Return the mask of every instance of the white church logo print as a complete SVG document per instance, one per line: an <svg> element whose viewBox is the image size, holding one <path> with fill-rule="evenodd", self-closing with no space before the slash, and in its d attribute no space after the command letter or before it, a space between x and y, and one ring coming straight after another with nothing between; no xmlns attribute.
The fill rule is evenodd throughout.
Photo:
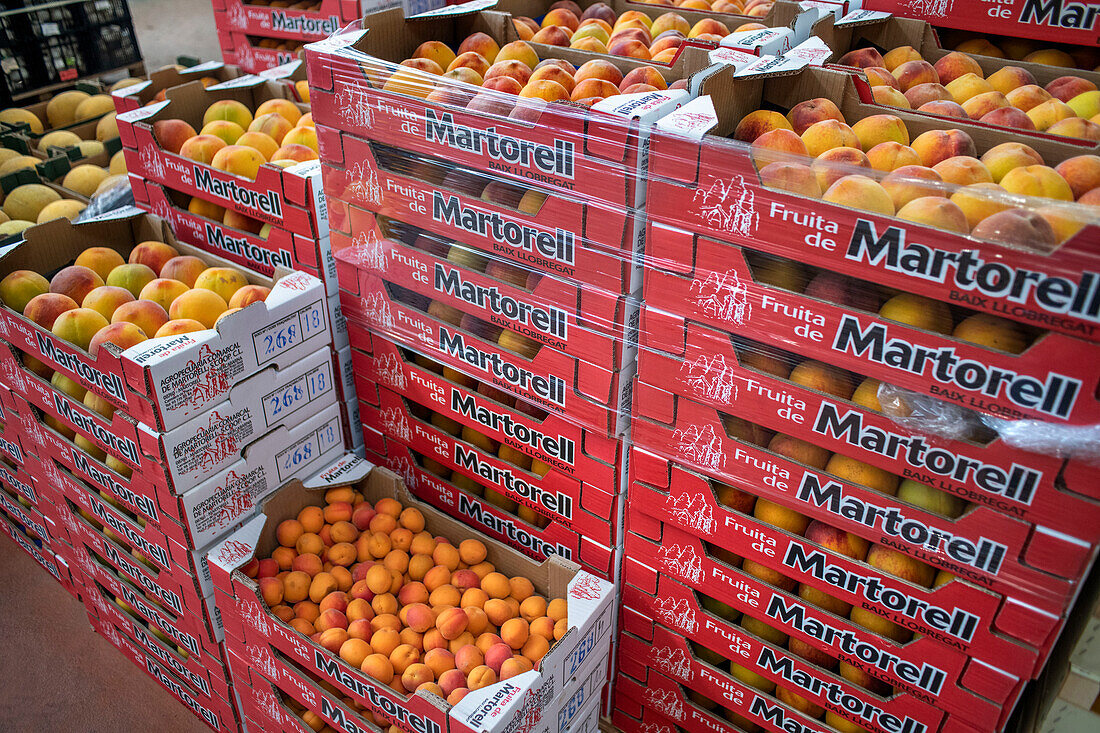
<svg viewBox="0 0 1100 733"><path fill-rule="evenodd" d="M361 311L364 318L380 328L392 329L394 325L392 315L388 301L381 293L374 292L361 299Z"/></svg>
<svg viewBox="0 0 1100 733"><path fill-rule="evenodd" d="M407 379L400 359L396 354L388 353L374 357L374 368L378 381L386 384L396 390L404 390L407 386Z"/></svg>
<svg viewBox="0 0 1100 733"><path fill-rule="evenodd" d="M742 325L751 318L752 307L749 300L747 287L743 284L735 271L731 270L724 273L709 272L704 280L694 279L689 290L695 295L695 303L707 316L729 324Z"/></svg>
<svg viewBox="0 0 1100 733"><path fill-rule="evenodd" d="M657 616L665 623L686 633L694 633L698 628L694 609L690 607L687 600L682 599L658 599L656 603L657 607Z"/></svg>
<svg viewBox="0 0 1100 733"><path fill-rule="evenodd" d="M247 30L247 16L243 5L233 4L228 13L229 26L241 30Z"/></svg>
<svg viewBox="0 0 1100 733"><path fill-rule="evenodd" d="M645 703L650 707L667 717L677 720L682 720L684 716L681 699L672 691L649 688L644 692Z"/></svg>
<svg viewBox="0 0 1100 733"><path fill-rule="evenodd" d="M269 686L261 686L253 690L253 696L257 703L259 708L271 719L275 721L284 721L283 712L279 702Z"/></svg>
<svg viewBox="0 0 1100 733"><path fill-rule="evenodd" d="M269 679L276 679L278 672L276 667L274 658L269 649L264 644L251 644L246 647L249 652L251 664L257 668L263 675Z"/></svg>
<svg viewBox="0 0 1100 733"><path fill-rule="evenodd" d="M377 205L383 204L383 191L378 179L376 171L365 168L361 161L356 163L348 169L347 176L346 194L368 204Z"/></svg>
<svg viewBox="0 0 1100 733"><path fill-rule="evenodd" d="M693 676L690 662L682 649L674 649L666 646L653 649L653 658L655 667L665 673L676 677L686 682L691 680Z"/></svg>
<svg viewBox="0 0 1100 733"><path fill-rule="evenodd" d="M383 432L393 436L402 441L411 441L411 432L403 410L396 407L382 409L380 416L381 427Z"/></svg>
<svg viewBox="0 0 1100 733"><path fill-rule="evenodd" d="M385 257L381 241L377 236L374 230L370 229L363 233L357 234L352 241L352 262L361 269L379 272L385 272L386 268Z"/></svg>
<svg viewBox="0 0 1100 733"><path fill-rule="evenodd" d="M901 4L910 11L907 15L914 17L939 18L949 17L953 9L954 0L907 0Z"/></svg>
<svg viewBox="0 0 1100 733"><path fill-rule="evenodd" d="M346 123L353 126L367 128L374 127L373 111L370 106L368 96L362 88L353 86L344 86L336 95L336 104L339 115Z"/></svg>
<svg viewBox="0 0 1100 733"><path fill-rule="evenodd" d="M672 729L667 726L653 723L642 723L638 728L639 733L672 733Z"/></svg>
<svg viewBox="0 0 1100 733"><path fill-rule="evenodd" d="M686 428L678 428L673 435L673 439L678 441L677 447L680 453L685 459L708 469L718 469L725 466L725 455L722 449L721 438L716 434L713 425L706 425L701 430L698 426L692 425Z"/></svg>
<svg viewBox="0 0 1100 733"><path fill-rule="evenodd" d="M701 494L680 491L674 495L671 493L667 501L668 509L673 519L682 526L693 530L703 535L710 536L717 531L717 522L714 518L712 507Z"/></svg>
<svg viewBox="0 0 1100 733"><path fill-rule="evenodd" d="M163 180L166 176L166 168L165 164L156 148L149 146L143 146L140 151L139 158L141 164L147 172L149 177Z"/></svg>
<svg viewBox="0 0 1100 733"><path fill-rule="evenodd" d="M692 546L682 546L678 544L660 546L658 553L658 558L668 573L694 583L700 583L704 578L701 559L697 554Z"/></svg>
<svg viewBox="0 0 1100 733"><path fill-rule="evenodd" d="M728 404L736 400L738 392L734 368L727 364L722 354L702 355L694 360L681 362L680 370L682 381L698 395L713 401Z"/></svg>
<svg viewBox="0 0 1100 733"><path fill-rule="evenodd" d="M743 176L738 175L727 181L715 180L709 188L696 190L694 201L700 205L700 218L707 224L717 230L744 237L752 236L759 225L759 215L755 209L755 192L747 186Z"/></svg>

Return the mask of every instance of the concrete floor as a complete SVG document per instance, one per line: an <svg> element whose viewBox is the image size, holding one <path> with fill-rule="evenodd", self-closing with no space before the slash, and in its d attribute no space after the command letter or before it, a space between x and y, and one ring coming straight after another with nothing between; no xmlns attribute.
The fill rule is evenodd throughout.
<svg viewBox="0 0 1100 733"><path fill-rule="evenodd" d="M128 0L140 48L144 56L146 67L151 70L167 64L175 63L177 56L182 54L200 57L201 61L221 60L221 53L214 23L214 17L211 0Z"/></svg>
<svg viewBox="0 0 1100 733"><path fill-rule="evenodd" d="M8 537L0 532L0 691L0 731L15 733L136 733L140 731L170 731L174 733L199 733L211 730L91 628L84 607Z"/></svg>

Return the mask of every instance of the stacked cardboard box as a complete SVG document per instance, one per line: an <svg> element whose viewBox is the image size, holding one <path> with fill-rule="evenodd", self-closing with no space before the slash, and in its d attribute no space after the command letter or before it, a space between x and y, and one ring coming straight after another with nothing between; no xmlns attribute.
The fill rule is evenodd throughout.
<svg viewBox="0 0 1100 733"><path fill-rule="evenodd" d="M265 502L260 514L210 552L211 570L225 624L229 662L246 720L264 730L300 730L304 720L316 730L325 724L342 733L387 727L409 733L459 731L507 731L522 725L533 731L595 731L599 717L599 692L606 680L605 660L611 644L615 608L613 586L581 570L576 564L556 557L538 563L469 527L410 495L396 474L349 455L312 478L287 485ZM541 597L566 599L569 617L561 637L546 652L538 668L471 690L454 706L422 690L410 692L396 675L389 685L348 662L342 650L329 649L325 639L309 638L274 613L263 591L256 560L267 557L280 546L277 529L283 521L295 519L304 507L321 505L328 492L352 489L360 493L368 507L394 500L424 517L423 530L458 547L467 539L485 544L487 562L510 576L528 577Z"/></svg>
<svg viewBox="0 0 1100 733"><path fill-rule="evenodd" d="M160 121L181 120L199 131L207 108L219 100L237 100L253 111L267 100L290 99L303 115L309 113L308 91L304 94L304 63L296 61L255 76L241 75L230 67L212 68L209 81L227 77L223 82L205 86L194 72L186 84L155 89L157 85L174 83L175 78L157 79L157 84L135 92L142 106L134 106L134 95L116 95L120 129L134 196L139 206L169 221L180 240L270 277L278 268L305 272L321 280L326 296L326 318L334 325L331 351L334 373L340 376L337 387L349 450L363 445L357 417L358 405L350 378L350 351L337 294L336 273L330 243L327 207L321 190L321 165L316 159L287 166L261 165L254 180L189 159L166 148L154 132ZM164 91L165 99L154 101Z"/></svg>
<svg viewBox="0 0 1100 733"><path fill-rule="evenodd" d="M272 288L266 300L225 316L214 329L150 339L125 350L104 343L94 356L6 306L2 310L4 341L0 342L0 369L5 401L5 454L36 462L32 469L5 471L0 482L15 488L26 502L2 502L42 543L40 554L55 553L62 558L95 627L216 730L237 730L237 720L206 554L212 544L256 513L259 500L290 479L313 472L345 451L325 295L321 282L306 273L275 270L273 278L239 268L252 283ZM163 220L132 210L75 225L61 219L26 230L26 241L0 258L0 275L26 269L51 276L90 247L108 247L125 258L139 242L161 241L212 266L230 266L229 262L177 241Z"/></svg>
<svg viewBox="0 0 1100 733"><path fill-rule="evenodd" d="M623 613L614 721L625 730L995 730L1004 726L1025 684L1039 673L1095 558L1099 504L1085 462L1073 456L1095 416L1094 316L1090 308L1096 225L1084 208L1065 204L1065 216L1084 225L1064 236L1056 254L1030 252L761 185L759 149L725 138L754 109L787 111L805 99L833 100L848 123L886 112L901 118L912 136L950 126L970 133L979 155L1003 141L1027 142L1051 166L1095 148L1040 136L875 105L860 75L805 64L831 57L825 38L802 48L801 64L747 81L718 72L703 82L700 97L659 122L650 139L644 281L623 571ZM1015 353L952 327L976 312L994 314L1023 339ZM918 294L918 314L879 309L887 299ZM1065 283L1066 301L1059 305L1041 293L1054 282ZM919 324L932 311L951 319L936 332ZM1040 442L1049 429L1066 443ZM1010 288L1026 279L1039 290ZM856 36L846 29L827 41Z"/></svg>

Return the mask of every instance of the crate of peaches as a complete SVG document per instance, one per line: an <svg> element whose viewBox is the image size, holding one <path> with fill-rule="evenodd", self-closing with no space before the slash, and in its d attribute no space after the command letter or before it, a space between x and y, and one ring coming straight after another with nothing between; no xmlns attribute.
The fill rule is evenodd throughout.
<svg viewBox="0 0 1100 733"><path fill-rule="evenodd" d="M1100 73L1043 63L1044 57L1032 54L1019 61L989 55L989 49L971 44L954 51L942 47L933 28L924 21L891 17L866 24L846 25L821 25L814 28L834 53L835 65L862 69L872 87L874 98L880 104L958 119L973 120L998 127L1037 132L1100 143Z"/></svg>
<svg viewBox="0 0 1100 733"><path fill-rule="evenodd" d="M0 257L0 315L7 338L23 353L24 365L47 380L56 372L131 417L160 431L170 430L227 398L229 389L279 359L291 361L331 342L322 283L306 274L278 272L274 280L230 266L226 261L177 242L163 220L128 209L78 225L61 218L24 231L25 243Z"/></svg>
<svg viewBox="0 0 1100 733"><path fill-rule="evenodd" d="M370 721L408 731L498 730L525 718L537 730L555 729L558 710L574 689L606 666L611 634L613 587L560 558L534 563L411 497L396 475L349 455L308 481L287 484L263 504L262 513L209 552L228 647L277 685L308 684L313 675L330 684Z"/></svg>

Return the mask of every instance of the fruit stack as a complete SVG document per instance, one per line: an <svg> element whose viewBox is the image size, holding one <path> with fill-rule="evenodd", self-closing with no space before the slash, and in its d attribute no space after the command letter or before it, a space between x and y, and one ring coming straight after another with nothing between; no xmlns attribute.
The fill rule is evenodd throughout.
<svg viewBox="0 0 1100 733"><path fill-rule="evenodd" d="M660 121L650 139L644 281L623 576L624 612L616 687L617 723L626 731L661 725L697 730L996 730L1003 726L1022 688L1040 670L1095 554L1099 505L1078 428L1096 421L1095 266L1097 211L1080 201L1099 183L1100 157L1079 142L876 105L864 77L849 70L810 68L745 81L719 71L701 82L701 96Z"/></svg>
<svg viewBox="0 0 1100 733"><path fill-rule="evenodd" d="M227 654L247 726L263 730L312 730L437 732L456 731L596 731L614 611L614 587L560 557L536 562L410 496L397 475L349 454L309 480L287 484L265 503L263 512L210 552L211 571L225 624Z"/></svg>
<svg viewBox="0 0 1100 733"><path fill-rule="evenodd" d="M560 554L605 579L615 575L622 476L620 430L631 357L625 350L637 189L638 120L547 103L571 99L613 107L619 92L639 83L641 96L626 97L646 113L686 93L663 89L686 75L680 67L666 69L591 51L540 45L517 40L510 15L467 10L445 20L408 20L396 9L367 16L368 34L345 34L307 51L344 312L348 319L368 456L402 474L413 494L538 560Z"/></svg>
<svg viewBox="0 0 1100 733"><path fill-rule="evenodd" d="M242 76L214 85L201 78L165 91L166 99L120 113L119 123L137 205L167 219L183 241L265 275L293 270L306 272L322 280L327 298L327 318L334 328L333 358L347 435L353 449L362 445L358 423L358 408L350 378L350 352L338 301L335 267L330 247L327 208L323 200L317 138L309 110L303 63L297 61L260 76Z"/></svg>
<svg viewBox="0 0 1100 733"><path fill-rule="evenodd" d="M49 536L61 539L52 548L64 557L95 626L217 730L236 730L236 717L205 554L209 546L256 513L258 501L290 478L313 472L344 452L323 287L317 279L299 272L272 279L176 241L165 222L132 209L76 225L61 218L24 231L25 242L0 258L0 315L7 341L0 341L0 375L16 406L24 443L38 459L32 484Z"/></svg>
<svg viewBox="0 0 1100 733"><path fill-rule="evenodd" d="M225 63L236 65L248 73L258 73L262 70L297 59L300 50L306 43L325 39L347 25L362 18L364 12L371 6L378 7L382 4L371 0L306 0L297 3L285 0L213 0L215 23Z"/></svg>

